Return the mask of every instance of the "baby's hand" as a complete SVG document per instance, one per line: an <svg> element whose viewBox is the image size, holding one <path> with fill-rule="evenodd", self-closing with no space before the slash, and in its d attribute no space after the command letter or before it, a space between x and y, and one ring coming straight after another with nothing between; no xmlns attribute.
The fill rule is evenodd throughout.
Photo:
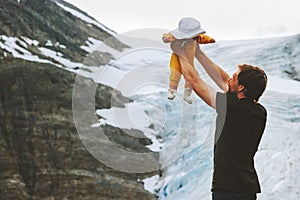
<svg viewBox="0 0 300 200"><path fill-rule="evenodd" d="M197 42L200 44L204 44L215 43L215 40L207 35L203 34L199 35L197 38Z"/></svg>
<svg viewBox="0 0 300 200"><path fill-rule="evenodd" d="M163 42L166 43L170 43L171 42L170 38L166 37L162 37Z"/></svg>
<svg viewBox="0 0 300 200"><path fill-rule="evenodd" d="M169 33L165 34L164 33L162 39L164 43L169 43L174 41L175 39L173 35Z"/></svg>

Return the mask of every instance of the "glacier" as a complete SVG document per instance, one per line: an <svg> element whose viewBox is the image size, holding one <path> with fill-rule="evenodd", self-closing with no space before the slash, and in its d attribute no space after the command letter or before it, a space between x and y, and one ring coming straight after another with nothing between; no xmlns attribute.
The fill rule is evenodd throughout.
<svg viewBox="0 0 300 200"><path fill-rule="evenodd" d="M162 177L156 176L144 180L146 189L157 194L160 200L180 200L184 199L193 200L206 200L211 199L210 187L212 174L213 137L216 112L203 103L199 98L194 95L192 105L186 104L182 99L182 90L183 86L181 81L178 95L173 102L166 99L169 72L168 68L170 53L168 49L142 48L128 52L112 62L110 66L126 73L115 87L134 100L123 109L129 121L138 123L134 125L117 123L121 121L113 118L111 114L119 115L120 109L98 110L99 115L104 117L100 122L126 128L137 128L143 131L154 143L149 148L160 153L160 161L162 168ZM238 63L247 63L260 66L266 71L269 79L267 89L260 101L267 109L268 113L267 126L257 153L255 157L257 171L261 183L262 193L257 195L259 200L300 199L300 174L298 170L300 166L300 158L298 150L300 143L300 62L300 34L278 38L269 38L253 40L221 41L212 45L202 46L203 51L210 56L212 60L222 67L230 74L236 71ZM196 64L197 69L204 80L216 87L204 72L200 65ZM127 86L132 87L133 84L136 88L128 90Z"/></svg>

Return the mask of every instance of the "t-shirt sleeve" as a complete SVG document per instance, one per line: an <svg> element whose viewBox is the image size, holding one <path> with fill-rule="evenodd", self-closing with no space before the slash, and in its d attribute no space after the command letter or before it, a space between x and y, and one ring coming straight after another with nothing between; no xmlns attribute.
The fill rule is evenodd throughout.
<svg viewBox="0 0 300 200"><path fill-rule="evenodd" d="M225 113L227 104L226 95L225 93L217 92L216 97L216 111L218 114Z"/></svg>
<svg viewBox="0 0 300 200"><path fill-rule="evenodd" d="M239 110L241 105L236 95L233 95L225 93L217 92L216 101L216 110L218 114L222 114L221 113L225 114L228 109L233 110Z"/></svg>

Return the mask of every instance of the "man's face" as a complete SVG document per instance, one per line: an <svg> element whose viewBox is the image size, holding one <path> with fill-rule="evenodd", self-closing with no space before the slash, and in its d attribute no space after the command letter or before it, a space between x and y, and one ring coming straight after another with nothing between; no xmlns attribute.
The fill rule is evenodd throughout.
<svg viewBox="0 0 300 200"><path fill-rule="evenodd" d="M228 85L229 91L230 93L234 93L234 94L238 93L239 86L238 79L238 75L240 72L240 70L239 70L233 74L232 79L231 77L228 81Z"/></svg>

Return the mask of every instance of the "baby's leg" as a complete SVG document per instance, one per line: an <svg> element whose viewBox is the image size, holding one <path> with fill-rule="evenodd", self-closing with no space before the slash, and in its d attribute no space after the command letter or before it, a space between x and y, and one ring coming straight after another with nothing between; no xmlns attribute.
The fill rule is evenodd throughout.
<svg viewBox="0 0 300 200"><path fill-rule="evenodd" d="M186 80L184 86L186 88L191 88L191 86Z"/></svg>
<svg viewBox="0 0 300 200"><path fill-rule="evenodd" d="M177 90L179 82L181 78L181 68L178 57L177 55L173 53L171 57L170 64L170 73L169 86L168 95L168 99L172 100L176 97L177 93Z"/></svg>
<svg viewBox="0 0 300 200"><path fill-rule="evenodd" d="M170 76L169 89L176 91L178 87L179 82L181 78L181 73L176 70L172 69L171 68Z"/></svg>
<svg viewBox="0 0 300 200"><path fill-rule="evenodd" d="M181 77L181 68L178 56L175 54L173 52L171 57L170 64L170 78L169 89L174 90L176 91L178 87L179 82Z"/></svg>

